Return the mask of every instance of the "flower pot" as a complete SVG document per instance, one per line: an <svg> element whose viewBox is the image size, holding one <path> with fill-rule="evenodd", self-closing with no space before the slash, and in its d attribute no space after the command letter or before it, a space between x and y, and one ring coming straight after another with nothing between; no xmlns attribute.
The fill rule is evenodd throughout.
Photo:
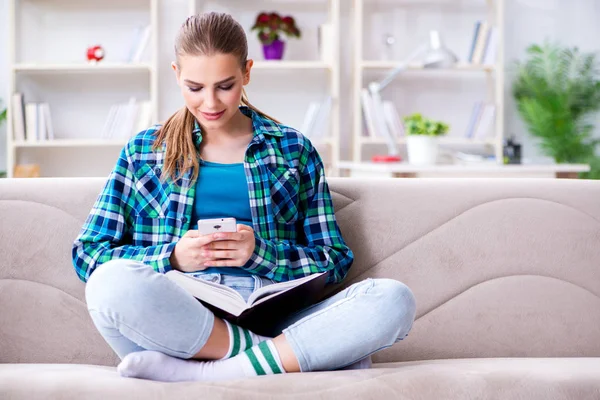
<svg viewBox="0 0 600 400"><path fill-rule="evenodd" d="M272 43L267 45L263 45L263 52L265 60L281 60L283 56L285 46L285 42L278 39L272 42Z"/></svg>
<svg viewBox="0 0 600 400"><path fill-rule="evenodd" d="M428 165L435 164L437 159L439 150L437 137L425 135L407 135L406 139L407 143L408 162L411 164L420 165Z"/></svg>

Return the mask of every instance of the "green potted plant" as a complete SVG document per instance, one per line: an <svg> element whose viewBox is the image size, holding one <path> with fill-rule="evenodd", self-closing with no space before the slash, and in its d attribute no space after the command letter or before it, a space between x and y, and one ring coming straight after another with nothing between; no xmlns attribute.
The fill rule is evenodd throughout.
<svg viewBox="0 0 600 400"><path fill-rule="evenodd" d="M578 48L566 48L546 41L543 45L532 45L527 50L527 59L523 62L516 62L516 76L512 88L518 111L530 134L540 139L540 147L545 154L551 157L558 163L589 163L592 170L582 177L600 179L600 161L594 152L600 141L592 138L593 125L589 118L600 108L600 82L598 78L598 65L594 54L580 52Z"/></svg>
<svg viewBox="0 0 600 400"><path fill-rule="evenodd" d="M6 108L2 107L2 101L0 98L0 129L6 120L7 116L7 112ZM6 177L6 172L4 171L0 171L0 178Z"/></svg>
<svg viewBox="0 0 600 400"><path fill-rule="evenodd" d="M297 27L294 18L290 16L281 17L277 12L268 13L262 12L257 17L255 23L250 30L257 31L258 37L263 46L263 53L266 60L280 60L283 56L285 46L285 42L281 40L281 36L285 34L287 37L296 38L301 38L301 32Z"/></svg>
<svg viewBox="0 0 600 400"><path fill-rule="evenodd" d="M449 125L440 121L435 121L431 119L423 117L421 113L416 113L403 118L404 126L407 137L407 150L409 163L418 165L435 164L438 156L439 148L437 138L449 131Z"/></svg>

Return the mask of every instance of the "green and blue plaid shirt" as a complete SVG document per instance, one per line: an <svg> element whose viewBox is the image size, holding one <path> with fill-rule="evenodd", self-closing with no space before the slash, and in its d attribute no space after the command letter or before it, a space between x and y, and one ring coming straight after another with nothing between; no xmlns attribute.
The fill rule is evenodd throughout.
<svg viewBox="0 0 600 400"><path fill-rule="evenodd" d="M285 281L324 271L329 273L328 282L335 283L342 281L353 261L353 253L344 242L336 220L321 158L308 139L295 130L263 117L246 107L240 107L241 112L252 119L254 134L246 152L244 164L248 185L251 212L256 244L253 254L243 268L252 273L278 281ZM79 278L85 282L96 268L107 261L118 258L138 260L150 265L158 272L165 273L171 269L169 258L178 240L189 228L195 194L195 186L189 170L176 184L170 179L161 181L165 144L160 152L152 150L159 124L135 136L127 143L74 244L72 252L73 262ZM196 146L202 141L200 129L197 124L193 133Z"/></svg>

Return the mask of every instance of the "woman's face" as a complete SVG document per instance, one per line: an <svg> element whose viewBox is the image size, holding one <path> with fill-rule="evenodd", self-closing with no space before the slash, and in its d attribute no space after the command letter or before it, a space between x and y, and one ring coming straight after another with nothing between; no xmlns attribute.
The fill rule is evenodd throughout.
<svg viewBox="0 0 600 400"><path fill-rule="evenodd" d="M238 113L243 87L249 83L252 60L247 61L245 74L241 69L237 58L230 54L216 54L208 56L180 56L179 61L179 68L174 62L172 66L176 73L178 83L187 107L204 129L209 130L221 129L229 126L234 116Z"/></svg>

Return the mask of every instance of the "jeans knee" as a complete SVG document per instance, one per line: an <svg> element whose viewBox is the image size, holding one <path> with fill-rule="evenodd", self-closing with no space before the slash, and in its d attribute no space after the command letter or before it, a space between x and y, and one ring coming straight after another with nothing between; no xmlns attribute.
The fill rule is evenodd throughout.
<svg viewBox="0 0 600 400"><path fill-rule="evenodd" d="M378 312L382 317L382 323L388 326L393 337L393 341L403 339L408 333L412 327L416 312L416 301L412 292L408 286L399 281L391 279L375 279L373 291L381 299L379 303L381 308Z"/></svg>
<svg viewBox="0 0 600 400"><path fill-rule="evenodd" d="M151 267L131 260L123 259L115 259L101 265L93 272L88 281L85 288L85 296L88 309L95 309L107 307L113 308L125 302L130 302L133 297L139 294L139 290L147 286L144 277L148 277L155 273Z"/></svg>

